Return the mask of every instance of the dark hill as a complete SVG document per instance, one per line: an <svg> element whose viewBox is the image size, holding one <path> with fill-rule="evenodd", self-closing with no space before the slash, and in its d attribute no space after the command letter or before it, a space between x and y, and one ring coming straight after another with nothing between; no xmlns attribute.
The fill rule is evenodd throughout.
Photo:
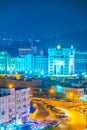
<svg viewBox="0 0 87 130"><path fill-rule="evenodd" d="M37 48L41 48L42 47L46 55L47 55L47 51L49 47L55 47L59 44L64 47L70 47L72 45L77 49L75 50L80 50L82 51L87 50L87 30L80 32L74 32L66 35L62 35L61 37L56 36L51 38L44 38L39 40L41 41L36 42L38 41L33 41L33 44L37 46L39 47ZM11 44L7 46L0 46L0 50L5 50L9 52L9 54L13 55L14 56L18 56L18 49L21 48L25 47L26 48L31 46L31 42L29 41L16 41Z"/></svg>

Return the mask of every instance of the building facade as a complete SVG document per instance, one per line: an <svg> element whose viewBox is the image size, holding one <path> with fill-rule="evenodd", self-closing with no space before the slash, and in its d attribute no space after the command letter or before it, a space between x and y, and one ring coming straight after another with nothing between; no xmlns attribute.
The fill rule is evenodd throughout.
<svg viewBox="0 0 87 130"><path fill-rule="evenodd" d="M32 42L30 46L25 48L26 47L22 48L19 48L19 56L29 55L30 54L34 55L38 55L39 51L39 50L38 46L33 44Z"/></svg>
<svg viewBox="0 0 87 130"><path fill-rule="evenodd" d="M30 54L30 48L19 48L19 56L22 56Z"/></svg>
<svg viewBox="0 0 87 130"><path fill-rule="evenodd" d="M10 70L9 65L10 67L10 55L5 51L0 51L0 70L1 72L5 72Z"/></svg>
<svg viewBox="0 0 87 130"><path fill-rule="evenodd" d="M75 73L79 74L83 73L87 73L87 51L84 52L76 51L75 58Z"/></svg>
<svg viewBox="0 0 87 130"><path fill-rule="evenodd" d="M30 89L28 88L21 88L23 89L19 88L16 88L15 95L16 99L15 97L16 102L15 100L16 104L16 111L15 109L16 113L16 123L23 122L25 122L29 120L30 105Z"/></svg>
<svg viewBox="0 0 87 130"><path fill-rule="evenodd" d="M48 74L51 75L57 75L55 76L59 75L63 75L74 74L74 69L75 55L75 50L72 45L71 48L63 48L59 45L55 48L49 48L48 51Z"/></svg>
<svg viewBox="0 0 87 130"><path fill-rule="evenodd" d="M12 90L5 88L0 88L0 124L2 124L12 121L15 117L15 89L10 89Z"/></svg>
<svg viewBox="0 0 87 130"><path fill-rule="evenodd" d="M18 72L22 72L27 73L31 75L33 75L37 73L38 75L42 75L47 74L48 68L48 58L42 55L43 56L38 55L34 55L30 54L26 55L22 55L18 57L12 57L6 52L0 52L0 71L4 73L7 72L11 73Z"/></svg>
<svg viewBox="0 0 87 130"><path fill-rule="evenodd" d="M40 76L41 75L47 75L48 73L48 58L47 57L38 55L39 56L35 56L35 68L34 66L35 70L34 73Z"/></svg>
<svg viewBox="0 0 87 130"><path fill-rule="evenodd" d="M16 88L10 88L10 89L2 87L2 89L0 86L0 124L2 124L10 122L14 120L17 123L24 122L28 120L29 119L30 105L30 97L29 99L30 93L30 89L28 88L20 88L14 89Z"/></svg>
<svg viewBox="0 0 87 130"><path fill-rule="evenodd" d="M65 87L64 93L66 98L66 99L77 100L81 100L81 99L84 95L84 88L82 87Z"/></svg>

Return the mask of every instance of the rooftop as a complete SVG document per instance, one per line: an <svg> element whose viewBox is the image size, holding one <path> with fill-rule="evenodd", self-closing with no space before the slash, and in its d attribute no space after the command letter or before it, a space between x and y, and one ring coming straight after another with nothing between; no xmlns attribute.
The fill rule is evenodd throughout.
<svg viewBox="0 0 87 130"><path fill-rule="evenodd" d="M2 97L10 95L9 93L0 93L0 97Z"/></svg>

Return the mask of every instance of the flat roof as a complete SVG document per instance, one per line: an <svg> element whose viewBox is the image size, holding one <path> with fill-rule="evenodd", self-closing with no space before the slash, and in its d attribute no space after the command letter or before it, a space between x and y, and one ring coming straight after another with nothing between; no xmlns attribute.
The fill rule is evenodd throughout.
<svg viewBox="0 0 87 130"><path fill-rule="evenodd" d="M15 89L15 90L26 89L30 87L18 87L16 88Z"/></svg>
<svg viewBox="0 0 87 130"><path fill-rule="evenodd" d="M10 95L11 94L6 93L2 94L3 93L0 93L0 97L2 97Z"/></svg>

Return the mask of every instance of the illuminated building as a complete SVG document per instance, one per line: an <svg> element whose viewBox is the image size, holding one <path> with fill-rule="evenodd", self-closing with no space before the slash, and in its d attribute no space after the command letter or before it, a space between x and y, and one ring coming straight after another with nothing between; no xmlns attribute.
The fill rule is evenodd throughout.
<svg viewBox="0 0 87 130"><path fill-rule="evenodd" d="M40 55L36 56L35 57L35 71L34 72L38 75L47 75L48 71L48 58L44 56L38 56Z"/></svg>
<svg viewBox="0 0 87 130"><path fill-rule="evenodd" d="M22 57L11 57L10 60L10 72L14 72L18 71L19 72L24 70L24 58ZM22 64L21 65L21 63L22 63Z"/></svg>
<svg viewBox="0 0 87 130"><path fill-rule="evenodd" d="M65 87L65 89L64 94L65 94L67 99L76 100L81 100L81 97L85 96L84 95L84 88L82 87L78 87L74 86L76 87Z"/></svg>
<svg viewBox="0 0 87 130"><path fill-rule="evenodd" d="M58 85L56 86L55 87L55 92L56 94L60 94L64 93L64 86Z"/></svg>
<svg viewBox="0 0 87 130"><path fill-rule="evenodd" d="M15 71L21 72L25 70L25 60L23 56L19 57L15 57Z"/></svg>
<svg viewBox="0 0 87 130"><path fill-rule="evenodd" d="M16 61L14 57L11 57L10 60L10 65L9 69L10 67L10 72L15 72L16 65Z"/></svg>
<svg viewBox="0 0 87 130"><path fill-rule="evenodd" d="M55 48L49 48L48 51L48 74L51 75L56 75L54 76L60 75L64 75L73 74L74 72L74 66L75 54L75 50L72 45L71 48L63 48L59 45Z"/></svg>
<svg viewBox="0 0 87 130"><path fill-rule="evenodd" d="M36 55L29 54L27 55L16 57L12 57L6 52L0 52L0 71L13 73L14 72L25 72L32 75L37 73L39 77L41 75L47 74L48 68L48 58L44 56Z"/></svg>
<svg viewBox="0 0 87 130"><path fill-rule="evenodd" d="M34 66L35 60L34 62L34 57L31 53L30 55L26 55L24 58L25 62L25 71L29 72L31 75L34 71Z"/></svg>
<svg viewBox="0 0 87 130"><path fill-rule="evenodd" d="M10 70L9 65L10 67L10 56L7 52L3 51L0 51L0 71L2 72L9 71Z"/></svg>
<svg viewBox="0 0 87 130"><path fill-rule="evenodd" d="M79 74L83 73L87 73L87 51L84 52L76 51L75 58L75 73L81 73Z"/></svg>
<svg viewBox="0 0 87 130"><path fill-rule="evenodd" d="M14 71L19 72L24 72L25 71L30 73L32 71L33 73L34 67L34 56L30 54L28 55L17 57L11 57L10 62L11 60L10 65L10 70L16 72Z"/></svg>
<svg viewBox="0 0 87 130"><path fill-rule="evenodd" d="M30 89L28 88L9 88L11 89L4 87L0 87L0 124L6 123L11 121L15 119L17 120L15 120L17 124L20 122L24 122L28 120L29 119L30 101L30 97L29 99L30 93Z"/></svg>

